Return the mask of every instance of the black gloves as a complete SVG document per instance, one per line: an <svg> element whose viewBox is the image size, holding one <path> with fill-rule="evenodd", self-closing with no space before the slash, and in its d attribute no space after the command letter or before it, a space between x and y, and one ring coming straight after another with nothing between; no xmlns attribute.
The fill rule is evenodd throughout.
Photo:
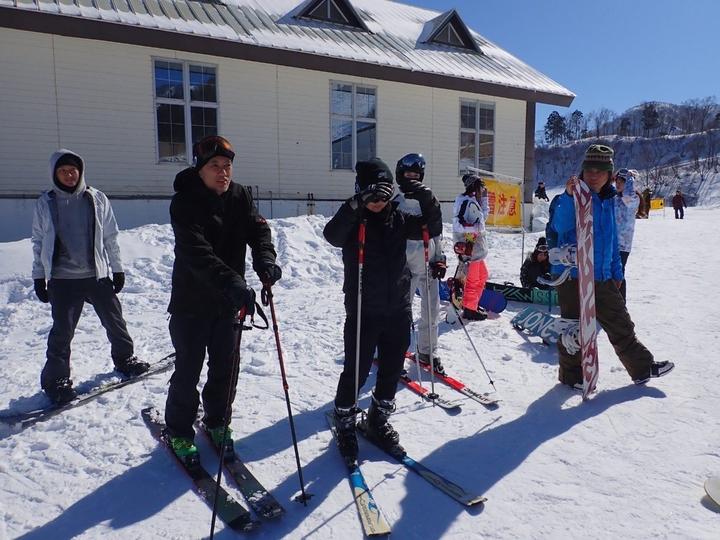
<svg viewBox="0 0 720 540"><path fill-rule="evenodd" d="M114 292L117 294L123 289L125 282L125 276L124 272L118 272L114 273L112 279Z"/></svg>
<svg viewBox="0 0 720 540"><path fill-rule="evenodd" d="M244 285L236 285L227 289L227 295L236 310L241 312L244 308L247 316L253 316L255 309L255 293L253 289L247 287Z"/></svg>
<svg viewBox="0 0 720 540"><path fill-rule="evenodd" d="M282 270L277 264L273 263L268 263L260 270L259 275L260 281L265 285L269 285L271 286L281 279L282 275Z"/></svg>
<svg viewBox="0 0 720 540"><path fill-rule="evenodd" d="M401 190L407 199L414 199L419 200L432 195L431 190L421 182L417 180L404 179L399 185Z"/></svg>
<svg viewBox="0 0 720 540"><path fill-rule="evenodd" d="M392 183L380 182L369 186L360 192L357 197L361 205L364 206L370 203L383 201L387 201L391 198L394 191Z"/></svg>
<svg viewBox="0 0 720 540"><path fill-rule="evenodd" d="M431 276L434 279L440 280L444 278L447 270L447 265L445 259L441 260L435 261L429 264Z"/></svg>
<svg viewBox="0 0 720 540"><path fill-rule="evenodd" d="M43 303L49 303L49 295L47 290L46 283L45 279L40 278L34 280L34 291L38 299Z"/></svg>

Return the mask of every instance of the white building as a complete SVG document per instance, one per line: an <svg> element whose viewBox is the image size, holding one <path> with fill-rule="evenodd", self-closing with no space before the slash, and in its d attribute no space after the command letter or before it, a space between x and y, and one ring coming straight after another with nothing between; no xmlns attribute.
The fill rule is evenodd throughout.
<svg viewBox="0 0 720 540"><path fill-rule="evenodd" d="M456 10L441 13L383 0L0 0L0 198L0 241L21 221L29 223L33 200L51 185L46 160L59 147L70 148L85 157L88 183L105 191L114 201L121 228L151 221L167 222L167 203L175 174L189 164L193 140L216 131L229 139L236 149L235 180L252 187L264 215L305 213L310 193L317 202L317 211L330 210L352 193L354 161L377 154L391 166L405 153L422 152L428 161L427 181L442 201L452 200L460 188L458 178L468 165L531 179L536 102L568 106L574 94L466 27Z"/></svg>

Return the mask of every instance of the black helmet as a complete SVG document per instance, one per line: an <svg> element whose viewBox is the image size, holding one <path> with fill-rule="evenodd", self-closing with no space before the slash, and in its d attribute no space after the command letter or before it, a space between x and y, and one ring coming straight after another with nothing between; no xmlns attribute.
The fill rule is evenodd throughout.
<svg viewBox="0 0 720 540"><path fill-rule="evenodd" d="M411 153L404 156L397 162L396 169L396 178L398 182L404 179L404 172L414 172L419 174L419 181L423 181L426 162L422 154Z"/></svg>

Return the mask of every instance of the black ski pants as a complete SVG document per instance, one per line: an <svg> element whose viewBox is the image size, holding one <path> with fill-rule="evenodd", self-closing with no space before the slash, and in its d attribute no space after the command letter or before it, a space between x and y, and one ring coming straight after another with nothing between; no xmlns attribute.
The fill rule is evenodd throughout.
<svg viewBox="0 0 720 540"><path fill-rule="evenodd" d="M98 280L93 277L84 279L51 279L48 284L48 291L53 323L48 338L46 363L41 374L41 385L43 389L52 388L60 378L70 377L71 343L86 300L91 303L105 330L111 346L111 356L114 364L118 365L134 355L134 344L127 330L120 303L114 291L112 281L108 278Z"/></svg>
<svg viewBox="0 0 720 540"><path fill-rule="evenodd" d="M624 277L625 275L625 270L630 253L629 251L619 251L623 272ZM622 282L619 290L624 301L626 301L627 290L626 281L625 277Z"/></svg>
<svg viewBox="0 0 720 540"><path fill-rule="evenodd" d="M366 381L372 364L375 351L377 348L379 363L375 388L373 393L378 400L394 400L398 381L404 368L405 354L410 343L411 314L408 309L389 313L370 313L361 315L361 329L358 390L362 388ZM354 405L355 401L356 329L357 314L354 307L348 307L346 311L346 317L344 329L344 366L338 383L335 401L336 407L348 408Z"/></svg>
<svg viewBox="0 0 720 540"><path fill-rule="evenodd" d="M173 314L170 319L169 328L172 342L176 353L174 373L171 377L165 412L166 425L171 436L178 436L194 439L194 422L195 422L201 397L197 389L207 350L208 362L207 380L202 391L202 398L205 425L212 428L225 425L225 412L229 393L232 393L230 401L234 400L237 381L237 372L233 381L232 355L234 346L233 317L214 317Z"/></svg>
<svg viewBox="0 0 720 540"><path fill-rule="evenodd" d="M682 207L678 208L674 208L675 218L676 219L683 219L684 217L684 208Z"/></svg>
<svg viewBox="0 0 720 540"><path fill-rule="evenodd" d="M607 334L609 340L620 360L633 380L649 376L653 355L636 337L634 326L621 295L613 280L595 281L595 296L596 318L602 328ZM569 279L557 287L561 314L562 318L579 319L580 309L578 279ZM559 364L559 381L569 385L583 382L580 351L571 356L558 340Z"/></svg>

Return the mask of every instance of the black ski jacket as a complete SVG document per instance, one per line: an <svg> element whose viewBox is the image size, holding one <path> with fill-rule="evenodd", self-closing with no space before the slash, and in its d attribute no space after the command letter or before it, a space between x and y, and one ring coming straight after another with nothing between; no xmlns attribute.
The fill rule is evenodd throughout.
<svg viewBox="0 0 720 540"><path fill-rule="evenodd" d="M363 217L367 218L362 287L362 315L411 311L410 281L411 276L406 259L406 239L422 240L422 225L427 224L430 238L438 236L442 233L442 213L438 202L429 191L427 196L420 200L422 216L413 216L397 209L398 202L391 202L378 214L362 209L353 209L350 204L351 199L345 202L324 228L324 236L331 245L341 248L344 266L344 286L346 312L355 313L357 309L358 265L358 230Z"/></svg>
<svg viewBox="0 0 720 540"><path fill-rule="evenodd" d="M235 309L228 295L229 290L245 287L245 265L246 247L250 245L255 272L260 273L266 265L275 262L276 255L271 238L271 231L265 220L258 212L248 188L232 182L225 193L218 195L206 187L193 167L180 172L175 178L174 187L176 191L170 205L171 224L175 235L175 260L173 268L171 297L168 312L199 315L232 316Z"/></svg>

